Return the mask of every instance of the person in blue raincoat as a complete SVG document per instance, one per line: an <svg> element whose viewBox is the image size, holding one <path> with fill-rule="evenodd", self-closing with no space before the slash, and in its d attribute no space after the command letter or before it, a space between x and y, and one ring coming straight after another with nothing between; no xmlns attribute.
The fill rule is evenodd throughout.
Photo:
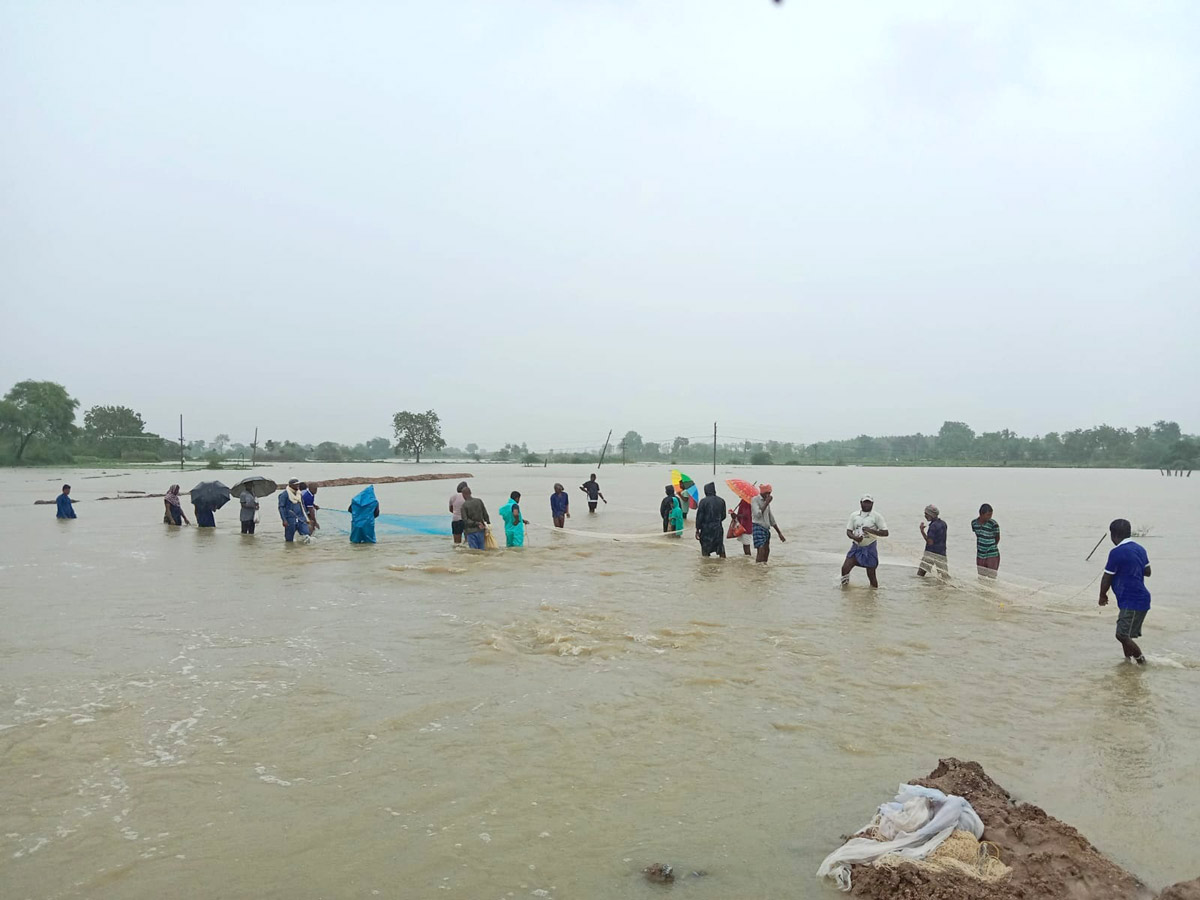
<svg viewBox="0 0 1200 900"><path fill-rule="evenodd" d="M525 540L525 527L527 523L524 519L519 505L521 494L517 491L513 491L508 502L500 508L499 513L504 524L507 547L523 547Z"/></svg>
<svg viewBox="0 0 1200 900"><path fill-rule="evenodd" d="M351 522L350 543L376 543L375 528L375 520L380 514L380 507L372 485L367 487L352 499L348 509L352 517Z"/></svg>
<svg viewBox="0 0 1200 900"><path fill-rule="evenodd" d="M310 534L301 496L298 490L299 480L293 478L279 495L278 508L284 530L286 542L294 542L294 537L297 532L307 540Z"/></svg>

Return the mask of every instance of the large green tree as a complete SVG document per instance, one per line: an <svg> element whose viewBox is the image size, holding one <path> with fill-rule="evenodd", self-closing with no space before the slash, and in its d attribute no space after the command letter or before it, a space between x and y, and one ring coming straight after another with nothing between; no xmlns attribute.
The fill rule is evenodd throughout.
<svg viewBox="0 0 1200 900"><path fill-rule="evenodd" d="M31 439L35 437L67 443L75 433L74 418L79 402L70 396L62 385L53 382L26 380L15 384L0 403L0 431L13 436L17 443L16 461L20 461Z"/></svg>
<svg viewBox="0 0 1200 900"><path fill-rule="evenodd" d="M643 450L643 437L637 432L630 429L618 443L618 449L627 454L631 458L636 459Z"/></svg>
<svg viewBox="0 0 1200 900"><path fill-rule="evenodd" d="M965 458L971 449L975 439L975 432L966 423L954 421L945 421L939 430L937 446L940 453L946 458Z"/></svg>
<svg viewBox="0 0 1200 900"><path fill-rule="evenodd" d="M140 414L125 406L102 406L96 405L87 410L84 415L84 431L88 437L100 440L144 435L145 422Z"/></svg>
<svg viewBox="0 0 1200 900"><path fill-rule="evenodd" d="M415 413L408 411L397 412L393 418L393 425L397 452L413 456L419 464L422 453L431 450L439 450L447 445L441 434L440 420L436 412L432 409L422 413Z"/></svg>

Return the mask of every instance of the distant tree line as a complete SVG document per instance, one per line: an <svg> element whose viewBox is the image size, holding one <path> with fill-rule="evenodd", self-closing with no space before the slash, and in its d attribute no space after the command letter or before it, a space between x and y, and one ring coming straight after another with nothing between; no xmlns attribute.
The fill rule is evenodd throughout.
<svg viewBox="0 0 1200 900"><path fill-rule="evenodd" d="M772 441L718 444L718 459L727 464L747 463L755 465L785 464L968 465L1052 465L1097 467L1200 468L1200 437L1183 434L1177 422L1160 421L1130 430L1106 425L1026 438L1008 429L977 434L967 423L946 421L935 435L918 434L875 437L864 434L852 439L801 444ZM712 459L712 443L695 443L678 436L671 441L647 442L635 431L629 431L618 444L618 453L629 461L707 462Z"/></svg>
<svg viewBox="0 0 1200 900"><path fill-rule="evenodd" d="M936 435L867 436L808 444L773 441L724 441L717 445L717 459L724 464L915 465L1039 465L1200 469L1200 437L1183 434L1177 422L1161 421L1131 430L1107 425L1025 438L1007 429L977 434L967 423L946 421ZM151 462L179 459L179 442L146 431L143 416L127 406L96 405L84 412L82 426L76 425L77 402L61 384L29 380L16 383L0 401L0 464L46 463ZM433 409L422 412L401 411L392 416L393 440L380 436L352 446L329 441L313 444L267 438L254 447L218 433L211 441L191 440L184 445L185 458L217 467L228 460L270 462L317 460L325 462L362 461L391 457L489 460L539 465L550 463L595 464L599 457L598 449L532 452L526 443L510 442L491 452L472 442L462 448L448 446L441 433L440 417ZM682 465L712 462L712 443L680 436L653 442L630 430L608 452L606 462L657 462Z"/></svg>

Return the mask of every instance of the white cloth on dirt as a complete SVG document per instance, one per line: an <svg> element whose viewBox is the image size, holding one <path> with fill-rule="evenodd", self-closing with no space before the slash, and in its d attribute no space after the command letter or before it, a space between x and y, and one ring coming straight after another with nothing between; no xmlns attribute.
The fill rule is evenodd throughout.
<svg viewBox="0 0 1200 900"><path fill-rule="evenodd" d="M869 864L887 854L895 854L912 859L925 859L957 829L969 831L978 839L983 835L984 825L969 803L964 798L921 786L902 784L894 800L881 805L872 821L855 834L860 835L872 829L877 830L883 841L856 836L825 858L817 872L818 877L834 877L842 891L850 891L850 865Z"/></svg>

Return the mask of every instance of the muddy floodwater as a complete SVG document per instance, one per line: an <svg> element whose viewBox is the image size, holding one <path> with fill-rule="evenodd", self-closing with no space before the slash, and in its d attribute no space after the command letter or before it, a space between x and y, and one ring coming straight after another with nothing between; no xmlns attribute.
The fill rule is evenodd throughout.
<svg viewBox="0 0 1200 900"><path fill-rule="evenodd" d="M0 895L4 898L657 898L669 890L677 900L838 896L813 878L820 860L905 779L932 769L941 755L977 760L1004 786L1078 828L1101 850L1155 887L1200 874L1200 616L1191 528L1200 482L1140 471L963 469L719 468L718 477L769 478L786 544L776 543L769 567L754 566L731 540L728 561L700 560L696 542L655 536L667 468L606 466L598 474L609 504L587 515L581 467L357 465L259 469L277 480L465 470L493 514L513 488L523 492L531 546L489 554L455 551L448 536L381 534L377 546L350 546L346 513L330 513L312 545L287 546L269 497L256 537L240 536L235 504L218 512L216 530L166 529L159 499L96 502L99 496L246 473L0 470ZM1095 605L1107 544L1087 563L1084 558L1115 516L1147 529L1153 603L1142 640L1150 665L1127 666L1112 635L1117 610ZM867 490L892 531L881 544L880 590L870 590L860 569L848 590L837 585L846 519ZM934 502L949 524L951 582L915 578L922 507ZM453 481L378 486L384 514L442 514ZM1000 579L978 581L969 523L982 501L992 503L1002 530ZM573 492L569 533L551 533L548 498L556 479ZM646 883L639 870L653 861L708 873L667 886ZM52 499L65 479L73 484L79 519L63 523L34 499ZM317 501L342 511L358 488L325 488Z"/></svg>

